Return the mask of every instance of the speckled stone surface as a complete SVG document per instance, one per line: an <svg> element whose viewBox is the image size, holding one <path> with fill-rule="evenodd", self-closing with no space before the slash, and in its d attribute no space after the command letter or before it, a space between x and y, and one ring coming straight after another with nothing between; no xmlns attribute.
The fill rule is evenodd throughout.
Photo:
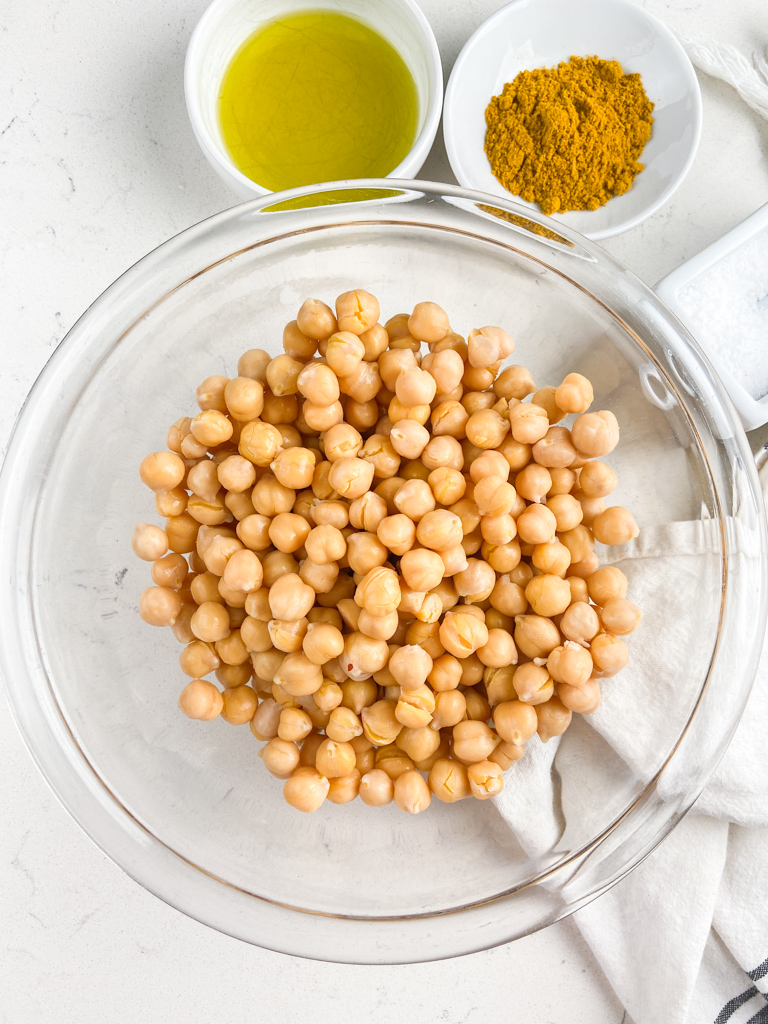
<svg viewBox="0 0 768 1024"><path fill-rule="evenodd" d="M190 921L137 886L95 848L55 801L25 752L0 696L0 1023L5 1024L105 1024L142 1021L180 1024L334 1022L479 1024L490 1019L505 1024L629 1024L576 928L568 921L505 947L451 961L409 967L356 967L308 962L250 947ZM101 0L8 0L0 13L0 178L3 200L0 258L2 269L0 452L29 387L59 341L89 303L124 269L170 235L236 201L201 156L187 122L182 91L184 47L206 0ZM637 229L604 243L606 248L651 284L768 201L768 128L727 87L703 77L704 131L698 158L683 187L666 207ZM726 4L713 0L648 0L642 5L688 33L709 33L749 51L768 42L763 0ZM499 5L495 0L422 0L443 54L446 76L465 38ZM453 181L440 140L421 177Z"/></svg>

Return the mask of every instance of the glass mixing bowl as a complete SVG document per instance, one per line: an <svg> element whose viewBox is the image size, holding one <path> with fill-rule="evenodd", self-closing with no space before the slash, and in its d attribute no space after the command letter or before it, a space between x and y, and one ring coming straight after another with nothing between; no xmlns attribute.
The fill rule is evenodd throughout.
<svg viewBox="0 0 768 1024"><path fill-rule="evenodd" d="M442 185L385 181L330 185L250 202L190 228L143 259L107 290L76 324L41 374L19 418L2 472L0 526L2 669L14 715L36 762L61 801L91 838L131 876L174 907L224 932L276 950L315 958L362 963L411 962L467 953L512 939L563 917L615 882L654 848L689 808L719 760L738 721L753 678L764 620L765 536L754 465L732 407L702 352L652 292L593 243L514 204ZM136 521L154 518L153 500L136 473L143 454L164 447L167 425L192 409L195 385L211 373L233 374L239 352L256 345L277 352L282 329L307 295L328 299L354 285L376 292L386 317L428 297L445 306L456 329L500 322L518 339L516 356L542 382L558 382L569 369L580 369L595 381L596 407L614 409L622 424L623 442L610 459L621 479L614 499L632 509L645 535L675 537L676 524L686 523L706 539L688 576L696 592L681 605L673 579L651 599L658 631L642 626L630 645L633 658L666 644L675 663L659 675L664 727L650 699L631 726L637 757L593 763L576 803L567 800L591 729L583 723L566 734L547 773L555 806L543 809L556 824L550 841L531 846L491 802L437 803L417 818L356 803L303 816L284 803L280 784L265 772L249 729L187 720L175 707L183 682L171 633L149 628L137 618L137 596L148 582L148 567L132 555L129 540ZM528 780L523 760L508 773L507 789L524 793Z"/></svg>

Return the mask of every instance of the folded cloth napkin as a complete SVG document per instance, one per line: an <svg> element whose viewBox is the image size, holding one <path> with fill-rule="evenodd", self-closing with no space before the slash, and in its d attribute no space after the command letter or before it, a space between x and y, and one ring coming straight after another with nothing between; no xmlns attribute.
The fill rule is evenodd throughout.
<svg viewBox="0 0 768 1024"><path fill-rule="evenodd" d="M768 644L766 640L747 708L724 758L691 812L646 860L617 885L573 916L626 1011L625 1024L768 1024L768 766L765 752L768 733ZM682 631L684 619L690 624L690 602L717 581L709 578L712 544L705 523L680 523L647 532L616 562L630 579L630 596L646 611L642 632L657 638L654 644L630 643L631 663L617 679L604 681L602 706L593 716L577 717L565 735L544 745L534 741L496 805L526 852L533 857L579 847L580 810L613 778L615 793L627 793L622 784L650 780L658 766L647 759L654 735L663 741L685 712L676 669L689 672L696 657L707 663L711 649L694 650ZM768 503L768 464L761 473L764 497Z"/></svg>

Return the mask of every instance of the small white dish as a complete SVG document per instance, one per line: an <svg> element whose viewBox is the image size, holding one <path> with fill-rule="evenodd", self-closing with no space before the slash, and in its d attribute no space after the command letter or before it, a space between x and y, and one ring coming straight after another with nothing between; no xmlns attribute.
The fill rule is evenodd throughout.
<svg viewBox="0 0 768 1024"><path fill-rule="evenodd" d="M656 284L655 291L684 324L707 355L725 386L746 430L752 430L768 422L768 394L765 389L768 376L768 347L757 339L768 338L768 206L767 203L730 232L676 269ZM727 323L717 322L702 295L726 311ZM754 340L745 343L751 333Z"/></svg>
<svg viewBox="0 0 768 1024"><path fill-rule="evenodd" d="M640 72L648 98L655 104L652 135L640 159L646 165L629 191L594 211L572 211L552 217L593 239L602 239L634 227L659 209L679 187L693 162L701 134L702 109L700 91L694 68L674 34L657 18L627 0L515 0L492 15L469 39L456 60L446 91L443 126L446 149L454 174L461 185L510 199L538 210L537 206L512 195L495 179L484 151L486 106L520 71L553 66L574 56L592 56L619 61L625 73Z"/></svg>
<svg viewBox="0 0 768 1024"><path fill-rule="evenodd" d="M398 52L413 75L419 101L419 120L416 138L407 156L388 176L407 179L415 177L426 159L436 135L442 107L443 83L440 55L432 29L415 0L304 0L298 6L295 0L214 0L202 16L191 36L185 62L184 85L188 113L195 136L208 161L226 183L242 198L253 198L270 194L270 190L251 180L235 166L224 143L218 116L218 98L221 81L232 58L244 42L261 26L288 14L315 9L344 13L364 23L384 37Z"/></svg>

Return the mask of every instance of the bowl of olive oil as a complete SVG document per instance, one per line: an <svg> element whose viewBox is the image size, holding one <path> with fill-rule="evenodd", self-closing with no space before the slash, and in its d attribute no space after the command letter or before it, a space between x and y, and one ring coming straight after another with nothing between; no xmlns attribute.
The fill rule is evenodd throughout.
<svg viewBox="0 0 768 1024"><path fill-rule="evenodd" d="M438 50L431 28L414 0L333 0L333 7L287 0L214 0L196 27L189 43L185 68L185 92L192 129L207 159L227 184L244 198L327 181L377 177L412 178L418 173L434 141L442 106L442 74Z"/></svg>

